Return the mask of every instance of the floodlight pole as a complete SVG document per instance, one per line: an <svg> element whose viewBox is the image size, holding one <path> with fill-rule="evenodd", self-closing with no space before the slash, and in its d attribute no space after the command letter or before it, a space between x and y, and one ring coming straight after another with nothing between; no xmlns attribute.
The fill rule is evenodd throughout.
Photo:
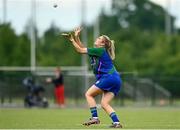
<svg viewBox="0 0 180 130"><path fill-rule="evenodd" d="M99 15L98 15L95 21L94 28L94 42L96 39L100 34L100 30L99 19Z"/></svg>
<svg viewBox="0 0 180 130"><path fill-rule="evenodd" d="M172 28L171 24L172 26L171 19L170 11L171 7L171 0L166 0L166 2L167 6L166 4L167 7L165 19L165 31L167 35L171 35L172 33Z"/></svg>
<svg viewBox="0 0 180 130"><path fill-rule="evenodd" d="M82 36L82 40L83 44L87 47L87 41L88 43L87 36L87 30L85 26L86 11L86 0L81 0L81 26L83 27ZM89 85L88 72L88 71L87 56L88 55L82 55L82 65L84 68L85 81L84 82L84 83L86 89Z"/></svg>
<svg viewBox="0 0 180 130"><path fill-rule="evenodd" d="M36 39L35 32L36 18L36 0L31 0L31 24L30 37L31 45L31 49L30 54L31 52L30 56L31 54L31 62L30 60L31 66L31 72L34 72L36 69Z"/></svg>
<svg viewBox="0 0 180 130"><path fill-rule="evenodd" d="M5 24L6 23L7 13L7 0L3 0L3 12L2 10L3 14L3 23Z"/></svg>

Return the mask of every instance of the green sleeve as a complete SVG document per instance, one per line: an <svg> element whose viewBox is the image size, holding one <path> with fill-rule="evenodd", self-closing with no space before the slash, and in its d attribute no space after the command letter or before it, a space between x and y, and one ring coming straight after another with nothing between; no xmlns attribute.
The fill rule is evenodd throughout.
<svg viewBox="0 0 180 130"><path fill-rule="evenodd" d="M98 56L98 57L102 56L102 55L105 50L105 48L88 48L88 55L93 56Z"/></svg>

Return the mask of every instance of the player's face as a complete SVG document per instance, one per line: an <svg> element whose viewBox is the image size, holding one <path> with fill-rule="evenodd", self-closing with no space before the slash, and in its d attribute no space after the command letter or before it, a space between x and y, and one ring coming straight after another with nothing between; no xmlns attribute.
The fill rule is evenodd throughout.
<svg viewBox="0 0 180 130"><path fill-rule="evenodd" d="M55 77L60 77L58 76L62 73L58 70L55 70Z"/></svg>
<svg viewBox="0 0 180 130"><path fill-rule="evenodd" d="M94 44L95 46L95 47L99 48L100 47L104 47L105 45L104 39L103 36L101 36L97 38Z"/></svg>

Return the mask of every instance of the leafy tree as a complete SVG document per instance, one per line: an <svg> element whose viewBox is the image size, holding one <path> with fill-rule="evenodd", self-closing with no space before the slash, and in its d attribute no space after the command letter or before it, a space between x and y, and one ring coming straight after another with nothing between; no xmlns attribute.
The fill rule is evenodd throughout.
<svg viewBox="0 0 180 130"><path fill-rule="evenodd" d="M75 52L71 46L72 46L70 42L69 44L68 41L60 35L61 31L53 24L52 24L49 29L45 32L43 38L42 36L41 41L38 45L39 50L38 53L38 65L47 66L59 66L57 65L64 66L71 66L80 65L81 61L80 55L75 54Z"/></svg>
<svg viewBox="0 0 180 130"><path fill-rule="evenodd" d="M112 0L112 14L106 14L102 11L100 18L100 30L101 34L107 34L111 39L115 40L116 52L116 56L115 63L118 70L122 72L127 71L137 71L141 76L145 76L149 77L154 78L163 86L172 92L179 97L179 88L177 87L180 83L167 80L162 77L167 77L171 79L175 79L179 80L180 74L180 39L179 34L175 35L167 36L164 32L165 18L166 11L161 7L153 3L148 0ZM53 24L45 32L42 37L38 37L38 32L37 28L35 34L37 43L36 47L37 55L37 66L76 66L81 65L81 55L78 55L74 50L70 42L60 36L60 32L64 32ZM30 65L30 41L28 35L29 25L27 25L25 32L18 36L13 29L10 23L6 24L0 24L0 66L26 66ZM90 25L86 27L88 30L88 47L92 47L94 42L93 37L93 27L94 26ZM172 26L174 23L174 17L171 16L172 22ZM157 78L163 78L158 81Z"/></svg>
<svg viewBox="0 0 180 130"><path fill-rule="evenodd" d="M113 0L112 3L112 8L114 13L118 18L119 23L122 28L130 28L136 26L140 28L142 30L159 30L163 31L165 26L165 16L167 12L161 7L153 3L148 0ZM174 17L171 16L172 25L171 25L173 28L174 24Z"/></svg>
<svg viewBox="0 0 180 130"><path fill-rule="evenodd" d="M0 63L0 65L3 66L12 66L14 62L17 59L14 59L16 44L17 46L18 39L13 29L12 29L10 24L8 23L9 24L4 24L0 25L0 60L1 58Z"/></svg>
<svg viewBox="0 0 180 130"><path fill-rule="evenodd" d="M18 42L15 48L15 54L13 59L15 60L13 64L16 66L30 66L30 41L27 35L27 34L24 33L19 36L18 37Z"/></svg>

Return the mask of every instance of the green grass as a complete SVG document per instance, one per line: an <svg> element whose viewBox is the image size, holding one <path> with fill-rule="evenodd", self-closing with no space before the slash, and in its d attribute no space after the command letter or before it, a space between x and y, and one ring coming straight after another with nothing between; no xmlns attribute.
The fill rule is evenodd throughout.
<svg viewBox="0 0 180 130"><path fill-rule="evenodd" d="M106 114L102 109L98 109L101 122L101 124L99 125L92 126L88 127L82 126L81 123L87 119L88 119L89 115L90 115L88 109L35 109L37 108L31 109L6 109L2 108L4 109L0 109L0 129L13 129L11 128L20 129L45 129L43 128L50 129L106 129L111 122L110 118ZM131 129L156 129L154 128L163 129L180 129L180 109L176 108L119 108L115 110L117 110L117 113L120 117L122 125L123 123L124 128Z"/></svg>

